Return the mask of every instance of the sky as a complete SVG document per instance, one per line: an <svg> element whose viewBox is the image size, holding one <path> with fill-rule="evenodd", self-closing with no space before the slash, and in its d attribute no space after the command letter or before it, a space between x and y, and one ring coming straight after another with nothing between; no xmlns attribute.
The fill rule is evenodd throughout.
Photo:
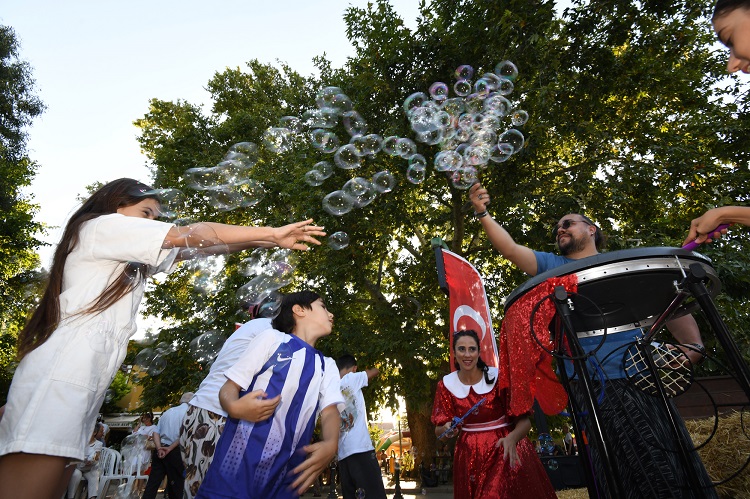
<svg viewBox="0 0 750 499"><path fill-rule="evenodd" d="M347 6L365 7L368 0L289 0L282 2L221 0L214 2L191 0L132 0L128 2L111 2L100 0L7 0L0 11L0 24L12 27L20 44L19 57L31 65L37 93L47 108L29 130L28 155L41 165L30 188L26 190L40 207L36 220L54 227L63 227L70 214L77 208L77 197L85 194L87 185L128 176L149 183L149 172L136 140L138 130L132 123L147 112L150 98L172 101L182 99L195 104L210 105L210 97L204 88L211 77L225 68L245 67L245 62L254 59L277 65L281 60L303 75L315 74L312 57L324 54L338 68L355 52L346 37L343 16ZM390 0L409 28L416 27L419 0ZM53 248L40 249L41 265L49 267ZM54 245L62 233L53 229L42 239Z"/></svg>

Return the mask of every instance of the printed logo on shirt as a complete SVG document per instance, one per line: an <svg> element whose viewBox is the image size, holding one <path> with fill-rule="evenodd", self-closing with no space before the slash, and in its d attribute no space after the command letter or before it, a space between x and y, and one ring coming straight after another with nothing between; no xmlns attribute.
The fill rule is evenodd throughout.
<svg viewBox="0 0 750 499"><path fill-rule="evenodd" d="M341 426L340 430L343 432L349 432L353 427L357 417L357 410L355 400L350 388L344 388L341 392L345 402L345 407L341 414Z"/></svg>

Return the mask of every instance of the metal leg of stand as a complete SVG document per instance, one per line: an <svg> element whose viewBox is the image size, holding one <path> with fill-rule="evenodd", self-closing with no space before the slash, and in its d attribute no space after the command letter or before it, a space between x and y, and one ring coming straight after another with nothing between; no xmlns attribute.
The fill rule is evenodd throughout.
<svg viewBox="0 0 750 499"><path fill-rule="evenodd" d="M706 270L698 264L692 264L689 268L690 272L687 281L687 286L703 311L718 340L726 353L729 363L735 370L738 382L750 400L750 371L737 345L728 329L721 318L715 305L703 283L706 278Z"/></svg>
<svg viewBox="0 0 750 499"><path fill-rule="evenodd" d="M583 432L583 421L579 420L580 416L571 399L569 403L570 411L573 416L572 419L573 430L577 436L578 457L582 462L582 468L585 472L586 486L590 497L596 497L598 496L594 473L593 463L588 452L588 445L584 443ZM566 371L563 367L560 371L563 386L567 394L572 394L572 388ZM557 349L558 353L565 354L561 341L560 345ZM541 414L541 408L539 410Z"/></svg>
<svg viewBox="0 0 750 499"><path fill-rule="evenodd" d="M572 311L567 292L563 286L556 286L554 293L554 300L558 315L562 322L563 333L567 339L571 350L571 354L575 358L572 362L583 389L584 402L589 415L590 426L589 431L589 441L593 443L598 453L608 486L609 498L614 499L625 497L623 486L616 472L612 454L608 447L607 442L604 436L594 390L590 379L585 361L585 353L580 345L571 320ZM593 473L593 469L589 467L586 473Z"/></svg>

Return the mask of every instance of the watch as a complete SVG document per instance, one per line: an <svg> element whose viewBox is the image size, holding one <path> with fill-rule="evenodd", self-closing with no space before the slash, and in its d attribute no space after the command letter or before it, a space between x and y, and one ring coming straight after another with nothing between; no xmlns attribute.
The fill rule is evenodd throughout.
<svg viewBox="0 0 750 499"><path fill-rule="evenodd" d="M707 352L705 346L701 344L695 343L689 343L691 344L687 344L687 345L691 350L696 351L702 356L701 360L697 363L702 363L705 359L707 355Z"/></svg>

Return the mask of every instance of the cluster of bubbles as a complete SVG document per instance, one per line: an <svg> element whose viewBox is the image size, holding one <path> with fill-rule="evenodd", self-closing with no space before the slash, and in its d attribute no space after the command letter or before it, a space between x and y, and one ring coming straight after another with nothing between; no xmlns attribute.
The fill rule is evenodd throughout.
<svg viewBox="0 0 750 499"><path fill-rule="evenodd" d="M191 168L185 171L187 185L191 188L203 192L206 199L212 207L219 211L230 211L235 209L252 207L261 201L265 195L265 191L261 183L250 177L249 173L258 160L258 146L251 142L240 142L231 146L221 161L216 166Z"/></svg>
<svg viewBox="0 0 750 499"><path fill-rule="evenodd" d="M235 292L242 312L250 318L275 318L280 310L282 296L277 290L291 282L295 266L291 249L268 249L258 248L238 264L239 272L244 276L252 278ZM197 336L191 340L188 350L195 361L209 366L214 362L226 340L225 336L221 331L212 329ZM137 354L135 364L139 366L141 371L153 376L160 374L167 365L167 356L175 350L173 346L162 341L154 348L146 347Z"/></svg>
<svg viewBox="0 0 750 499"><path fill-rule="evenodd" d="M252 316L258 318L274 318L278 315L281 304L281 295L277 290L291 283L296 266L291 249L267 249L257 248L250 255L239 263L239 273L252 279L238 289L237 297L242 309L246 311Z"/></svg>
<svg viewBox="0 0 750 499"><path fill-rule="evenodd" d="M456 68L452 87L443 82L434 82L427 92L415 92L405 99L403 107L417 142L440 147L432 161L433 169L447 175L455 188L468 189L491 163L503 163L523 147L526 138L518 128L528 121L528 113L508 100L518 74L518 68L510 61L502 61L493 70L474 80L474 69L466 64ZM358 174L380 154L403 159L406 179L413 184L421 184L427 176L428 161L411 138L395 136L384 137L370 131L368 124L340 87L328 86L317 92L314 106L298 116L285 116L262 134L262 145L275 154L285 154L304 142L331 159L316 162L304 175L305 182L312 187L320 187L339 169L358 175L322 194L322 207L328 213L337 217L371 204L377 197L395 190L398 177L385 168L371 175ZM213 166L187 169L184 173L188 187L201 192L215 210L227 211L254 206L263 199L265 192L261 183L251 178L250 173L259 159L259 146L251 142L239 142L230 147L220 162ZM251 279L236 292L243 311L255 317L275 317L278 313L281 297L277 290L290 282L295 266L290 260L290 250L269 251L259 248L241 263L241 273ZM221 286L216 279L225 261L204 255L200 247L186 249L193 255L182 255L188 262L186 269L194 286L206 293ZM162 217L173 220L178 227L190 225L191 221L183 216L186 196L176 189L158 189L144 194L157 194L162 202ZM211 364L223 344L224 337L219 331L208 331L191 340L190 351L198 362ZM172 346L162 343L153 348L147 347L139 353L136 362L143 372L156 377L166 366L166 357L174 350ZM328 237L328 246L336 251L345 248L351 243L348 233L340 229ZM343 127L347 135L338 134Z"/></svg>
<svg viewBox="0 0 750 499"><path fill-rule="evenodd" d="M455 188L467 189L477 181L480 172L487 169L491 163L502 163L521 150L525 141L523 133L516 128L525 124L529 116L525 110L515 107L508 97L514 91L514 82L518 75L518 69L510 60L498 63L493 73L486 73L472 82L474 70L470 65L461 65L455 71L455 81L452 86L453 96L450 91L449 85L443 82L434 82L427 93L415 92L405 99L403 107L418 142L439 146L440 151L433 159L433 167L439 172L446 172ZM416 154L408 159L423 168L426 163L424 156ZM505 124L508 117L510 121L510 128Z"/></svg>

